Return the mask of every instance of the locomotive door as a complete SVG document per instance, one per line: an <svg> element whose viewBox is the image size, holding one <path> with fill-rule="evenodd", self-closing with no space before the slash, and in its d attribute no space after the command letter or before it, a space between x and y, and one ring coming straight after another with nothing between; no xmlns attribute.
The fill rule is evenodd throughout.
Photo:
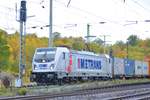
<svg viewBox="0 0 150 100"><path fill-rule="evenodd" d="M67 55L64 51L62 54L62 58L61 62L58 63L61 63L62 69L63 71L65 69L66 63L66 56L67 58L66 54Z"/></svg>
<svg viewBox="0 0 150 100"><path fill-rule="evenodd" d="M58 71L64 72L66 64L66 53L64 52L63 51L60 55L59 60L57 62L58 69L56 70L60 70Z"/></svg>

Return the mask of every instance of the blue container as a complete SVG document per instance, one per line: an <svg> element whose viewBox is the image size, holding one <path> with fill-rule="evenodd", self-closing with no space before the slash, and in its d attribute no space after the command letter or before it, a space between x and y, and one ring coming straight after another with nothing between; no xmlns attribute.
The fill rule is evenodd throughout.
<svg viewBox="0 0 150 100"><path fill-rule="evenodd" d="M135 61L133 60L128 59L124 59L124 66L125 74L126 78L128 76L133 76L135 73Z"/></svg>

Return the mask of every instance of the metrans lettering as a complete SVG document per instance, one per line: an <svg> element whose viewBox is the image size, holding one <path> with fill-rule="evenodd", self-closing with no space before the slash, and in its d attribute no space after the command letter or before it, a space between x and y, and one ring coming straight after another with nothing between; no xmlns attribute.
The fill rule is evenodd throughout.
<svg viewBox="0 0 150 100"><path fill-rule="evenodd" d="M101 61L100 60L96 60L86 59L78 58L78 68L83 69L101 69Z"/></svg>

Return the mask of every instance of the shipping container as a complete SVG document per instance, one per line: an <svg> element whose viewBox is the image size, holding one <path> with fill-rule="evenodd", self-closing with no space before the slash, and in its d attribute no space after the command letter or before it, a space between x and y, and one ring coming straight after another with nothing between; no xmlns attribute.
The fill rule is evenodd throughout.
<svg viewBox="0 0 150 100"><path fill-rule="evenodd" d="M112 68L111 64L111 60L109 56L110 55L103 55L105 54L97 55L93 53L92 54L89 52L72 52L72 57L73 69L72 71L74 74L75 72L77 76L93 76L108 77L112 77L112 73L110 72L112 72L111 68Z"/></svg>
<svg viewBox="0 0 150 100"><path fill-rule="evenodd" d="M149 75L148 70L149 69L148 62L143 62L142 73L143 71L143 76L147 77Z"/></svg>
<svg viewBox="0 0 150 100"><path fill-rule="evenodd" d="M150 61L148 61L148 74L150 78Z"/></svg>
<svg viewBox="0 0 150 100"><path fill-rule="evenodd" d="M148 77L150 77L150 55L146 55L148 56L145 56L144 60L148 63L148 70L147 68L148 72Z"/></svg>
<svg viewBox="0 0 150 100"><path fill-rule="evenodd" d="M125 75L126 77L130 77L134 76L135 70L135 64L134 60L128 59L124 59L124 67Z"/></svg>
<svg viewBox="0 0 150 100"><path fill-rule="evenodd" d="M115 57L114 60L114 75L118 77L118 76L121 77L125 74L124 71L124 59L118 58Z"/></svg>
<svg viewBox="0 0 150 100"><path fill-rule="evenodd" d="M143 75L143 71L141 70L143 70L142 66L143 68L143 62L138 60L135 60L135 75L138 76L142 76Z"/></svg>

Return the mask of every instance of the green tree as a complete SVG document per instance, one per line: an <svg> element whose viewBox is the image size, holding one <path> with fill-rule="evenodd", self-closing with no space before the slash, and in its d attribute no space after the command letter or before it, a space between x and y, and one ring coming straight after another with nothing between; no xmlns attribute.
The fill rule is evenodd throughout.
<svg viewBox="0 0 150 100"><path fill-rule="evenodd" d="M73 38L71 37L68 38L66 37L62 38L61 38L57 40L54 40L54 46L64 46L72 48L73 40Z"/></svg>
<svg viewBox="0 0 150 100"><path fill-rule="evenodd" d="M8 41L9 48L10 52L9 61L9 71L12 73L18 73L19 71L18 67L19 63L19 34L20 33L16 32L13 34L8 35L7 41Z"/></svg>
<svg viewBox="0 0 150 100"><path fill-rule="evenodd" d="M83 50L84 48L84 40L80 37L78 38L74 38L73 41L72 48L75 50Z"/></svg>
<svg viewBox="0 0 150 100"><path fill-rule="evenodd" d="M60 39L61 37L61 33L57 32L54 32L53 35L53 39L56 40Z"/></svg>
<svg viewBox="0 0 150 100"><path fill-rule="evenodd" d="M131 35L127 38L129 45L136 46L134 45L138 45L137 44L139 40L140 39L136 36L138 35Z"/></svg>
<svg viewBox="0 0 150 100"><path fill-rule="evenodd" d="M1 30L0 31L0 70L3 70L1 69L6 70L7 70L8 66L8 61L10 53L9 51L9 47L7 41L7 33L5 31Z"/></svg>
<svg viewBox="0 0 150 100"><path fill-rule="evenodd" d="M120 47L121 50L124 50L126 48L126 44L122 41L118 41L117 40L116 45Z"/></svg>
<svg viewBox="0 0 150 100"><path fill-rule="evenodd" d="M101 39L99 38L95 39L93 42L97 43L97 44L101 45L105 42Z"/></svg>

